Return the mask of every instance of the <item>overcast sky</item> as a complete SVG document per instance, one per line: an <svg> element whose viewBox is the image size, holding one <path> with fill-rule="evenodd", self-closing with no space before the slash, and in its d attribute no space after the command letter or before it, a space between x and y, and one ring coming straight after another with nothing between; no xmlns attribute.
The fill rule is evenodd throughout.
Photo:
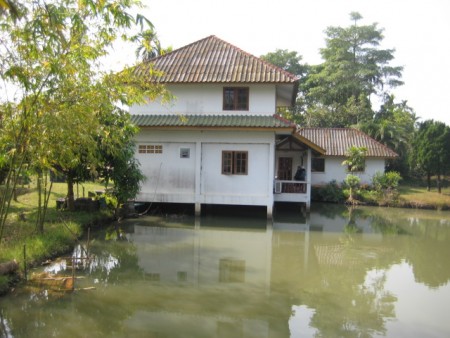
<svg viewBox="0 0 450 338"><path fill-rule="evenodd" d="M391 65L404 67L403 76L404 85L398 88L394 92L398 100L407 100L421 120L430 119L440 120L450 126L450 110L448 102L450 97L450 0L271 0L227 0L223 1L203 0L142 0L146 6L145 15L154 24L163 47L171 46L175 49L208 36L214 35L256 56L260 56L278 49L286 49L297 52L303 57L303 61L312 65L321 63L319 49L325 47L325 37L324 30L329 26L340 26L345 27L350 25L349 12L358 11L363 17L359 24L378 23L378 27L384 29L383 48L395 49L395 58Z"/></svg>

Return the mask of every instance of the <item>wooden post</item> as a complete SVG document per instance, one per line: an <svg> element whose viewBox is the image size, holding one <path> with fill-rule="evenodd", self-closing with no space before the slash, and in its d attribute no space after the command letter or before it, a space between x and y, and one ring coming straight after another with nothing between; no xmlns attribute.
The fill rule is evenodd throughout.
<svg viewBox="0 0 450 338"><path fill-rule="evenodd" d="M26 282L27 279L27 271L26 254L26 244L24 244L23 247L24 264L24 276Z"/></svg>

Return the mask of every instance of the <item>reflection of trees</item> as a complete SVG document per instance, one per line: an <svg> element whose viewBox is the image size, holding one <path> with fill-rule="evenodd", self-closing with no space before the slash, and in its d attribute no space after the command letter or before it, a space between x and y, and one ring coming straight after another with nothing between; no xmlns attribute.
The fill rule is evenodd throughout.
<svg viewBox="0 0 450 338"><path fill-rule="evenodd" d="M414 235L408 246L406 261L412 265L415 278L416 281L424 284L430 287L437 287L445 285L450 281L450 244L450 227L447 225L442 225L440 219L428 219L410 223L409 228Z"/></svg>
<svg viewBox="0 0 450 338"><path fill-rule="evenodd" d="M359 249L344 247L343 251L344 257L340 264L328 265L321 262L315 284L304 290L303 295L303 302L308 306L315 309L310 325L318 329L320 337L370 337L374 334L385 334L386 330L385 325L387 319L395 317L394 309L395 297L384 290L385 275L381 274L370 280L365 282L365 278L370 267L375 263L357 256Z"/></svg>

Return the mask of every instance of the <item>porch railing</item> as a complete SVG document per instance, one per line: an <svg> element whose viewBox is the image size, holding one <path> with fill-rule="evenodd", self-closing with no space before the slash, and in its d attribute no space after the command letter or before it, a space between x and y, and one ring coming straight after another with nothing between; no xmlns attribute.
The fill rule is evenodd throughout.
<svg viewBox="0 0 450 338"><path fill-rule="evenodd" d="M287 193L298 194L306 194L307 192L307 182L305 181L301 181L279 180L275 180L274 183L274 193L277 194Z"/></svg>

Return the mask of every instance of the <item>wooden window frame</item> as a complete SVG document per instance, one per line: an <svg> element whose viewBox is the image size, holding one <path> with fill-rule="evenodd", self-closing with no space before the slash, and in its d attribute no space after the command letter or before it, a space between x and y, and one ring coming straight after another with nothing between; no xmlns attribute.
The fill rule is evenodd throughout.
<svg viewBox="0 0 450 338"><path fill-rule="evenodd" d="M249 111L249 88L247 87L224 87L223 90L223 110L226 111ZM232 105L233 106L225 104L227 103L227 92L229 92L230 91L234 92L233 93L233 101ZM245 104L244 102L245 107L241 105L243 104L239 101L240 94L239 96L240 93L245 95Z"/></svg>
<svg viewBox="0 0 450 338"><path fill-rule="evenodd" d="M222 151L222 175L248 175L248 151L231 151L225 150L227 151Z"/></svg>

